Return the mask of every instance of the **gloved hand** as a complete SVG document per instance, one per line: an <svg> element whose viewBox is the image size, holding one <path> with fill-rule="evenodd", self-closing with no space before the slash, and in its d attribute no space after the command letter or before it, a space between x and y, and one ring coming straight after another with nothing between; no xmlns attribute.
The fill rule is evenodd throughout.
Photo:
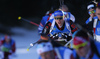
<svg viewBox="0 0 100 59"><path fill-rule="evenodd" d="M59 39L58 34L55 34L51 37L54 39L58 39L58 37Z"/></svg>
<svg viewBox="0 0 100 59"><path fill-rule="evenodd" d="M66 42L70 40L71 40L72 37L71 36L67 36L69 35L65 33L62 33L62 38L66 39Z"/></svg>
<svg viewBox="0 0 100 59"><path fill-rule="evenodd" d="M62 37L63 39L67 39L68 35L66 33L62 33Z"/></svg>

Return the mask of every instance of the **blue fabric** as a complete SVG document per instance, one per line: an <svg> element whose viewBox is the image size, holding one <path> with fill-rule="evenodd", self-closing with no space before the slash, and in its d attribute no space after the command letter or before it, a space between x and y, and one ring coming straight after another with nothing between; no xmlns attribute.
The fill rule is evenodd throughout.
<svg viewBox="0 0 100 59"><path fill-rule="evenodd" d="M100 21L98 21L96 27L96 32L95 30L96 35L100 35Z"/></svg>
<svg viewBox="0 0 100 59"><path fill-rule="evenodd" d="M90 21L89 22L90 16L86 21L85 23L88 24Z"/></svg>
<svg viewBox="0 0 100 59"><path fill-rule="evenodd" d="M67 21L70 21L70 14L72 13L68 12L69 18L67 18Z"/></svg>
<svg viewBox="0 0 100 59"><path fill-rule="evenodd" d="M52 31L50 34L55 35L53 34L60 33L64 33L69 34L70 32L66 27L66 26L65 24L64 30L59 30L55 24ZM48 20L52 23L54 19L50 20Z"/></svg>
<svg viewBox="0 0 100 59"><path fill-rule="evenodd" d="M41 34L44 27L47 22L49 15L45 15L47 16L43 16L39 26L38 29L38 33Z"/></svg>
<svg viewBox="0 0 100 59"><path fill-rule="evenodd" d="M94 17L92 18L94 19L98 19L98 17L96 16Z"/></svg>
<svg viewBox="0 0 100 59"><path fill-rule="evenodd" d="M96 29L95 33L96 35L100 35L100 21L98 20L96 25ZM94 20L99 18L97 16L93 18Z"/></svg>
<svg viewBox="0 0 100 59"><path fill-rule="evenodd" d="M62 11L58 10L54 12L54 16L63 16L63 15Z"/></svg>
<svg viewBox="0 0 100 59"><path fill-rule="evenodd" d="M15 43L14 40L11 39L11 42L9 44L5 42L3 44L4 47L11 49L13 44Z"/></svg>
<svg viewBox="0 0 100 59"><path fill-rule="evenodd" d="M56 33L64 33L69 34L70 32L66 27L66 26L65 24L64 30L59 30L55 24L54 27L51 33L50 34L54 35Z"/></svg>

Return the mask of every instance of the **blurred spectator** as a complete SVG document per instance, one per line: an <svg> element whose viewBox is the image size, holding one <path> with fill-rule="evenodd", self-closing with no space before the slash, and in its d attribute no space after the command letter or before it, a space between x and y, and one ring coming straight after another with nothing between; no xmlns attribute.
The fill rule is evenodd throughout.
<svg viewBox="0 0 100 59"><path fill-rule="evenodd" d="M5 37L1 39L0 42L0 49L2 53L2 59L11 59L12 58L12 54L15 53L16 49L15 42L11 37L11 36L7 34L4 36Z"/></svg>

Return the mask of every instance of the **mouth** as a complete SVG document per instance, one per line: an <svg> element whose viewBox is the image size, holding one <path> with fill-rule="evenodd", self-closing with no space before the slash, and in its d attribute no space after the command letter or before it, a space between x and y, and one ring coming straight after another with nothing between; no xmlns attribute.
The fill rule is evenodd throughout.
<svg viewBox="0 0 100 59"><path fill-rule="evenodd" d="M61 22L58 22L58 24L61 24Z"/></svg>

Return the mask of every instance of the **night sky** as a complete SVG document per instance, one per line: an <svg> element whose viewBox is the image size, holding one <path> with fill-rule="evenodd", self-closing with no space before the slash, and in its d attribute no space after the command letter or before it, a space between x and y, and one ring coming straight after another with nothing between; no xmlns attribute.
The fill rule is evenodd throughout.
<svg viewBox="0 0 100 59"><path fill-rule="evenodd" d="M59 0L0 0L0 24L2 24L8 26L18 26L16 25L20 26L21 25L19 21L17 19L18 16L20 16L24 18L35 18L33 17L38 18L40 19L36 21L37 20L31 20L39 24L40 20L41 20L42 16L44 16L46 12L47 11L51 9L51 7L55 7L53 8L55 9L59 8L60 5ZM85 21L89 16L87 12L86 6L88 5L86 4L92 0L64 0L64 4L68 6L70 12L75 16L76 20L76 22L80 22L81 23L85 22Z"/></svg>

